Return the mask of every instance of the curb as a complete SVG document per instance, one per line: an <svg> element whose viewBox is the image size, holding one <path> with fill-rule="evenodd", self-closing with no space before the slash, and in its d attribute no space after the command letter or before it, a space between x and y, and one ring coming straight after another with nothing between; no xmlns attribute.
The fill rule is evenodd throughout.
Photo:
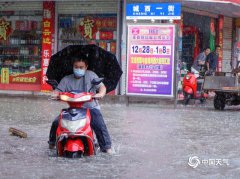
<svg viewBox="0 0 240 179"><path fill-rule="evenodd" d="M102 99L100 101L101 104L123 104L128 106L130 104L148 105L167 106L171 105L174 106L174 100L172 99L161 98L145 97L137 97L122 95L107 95ZM25 92L21 91L22 92L16 91L0 91L0 98L15 98L26 99L43 100L47 100L50 94L51 93L41 92L28 92L30 91ZM199 103L198 100L190 100L189 105L190 106L195 105ZM213 99L209 98L205 104L206 105L212 105L212 101ZM183 100L179 100L178 99L177 104L184 105L184 101Z"/></svg>

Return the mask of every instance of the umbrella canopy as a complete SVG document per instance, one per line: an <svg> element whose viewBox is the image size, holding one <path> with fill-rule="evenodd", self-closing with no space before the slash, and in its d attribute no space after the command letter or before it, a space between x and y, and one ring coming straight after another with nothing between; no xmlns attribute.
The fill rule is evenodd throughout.
<svg viewBox="0 0 240 179"><path fill-rule="evenodd" d="M58 82L60 82L62 78L68 75L73 74L73 64L72 57L77 57L86 59L88 62L88 69L94 71L99 77L103 77L104 79L103 83L104 83L107 89L107 93L115 89L122 74L122 71L118 62L115 55L95 45L70 45L57 53L51 57L50 63L47 72L47 76L49 80L55 80Z"/></svg>

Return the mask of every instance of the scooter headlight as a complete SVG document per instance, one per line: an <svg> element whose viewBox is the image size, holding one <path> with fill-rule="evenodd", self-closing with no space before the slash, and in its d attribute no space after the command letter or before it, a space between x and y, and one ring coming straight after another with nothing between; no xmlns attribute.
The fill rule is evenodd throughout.
<svg viewBox="0 0 240 179"><path fill-rule="evenodd" d="M76 98L72 98L66 95L60 95L60 99L64 101L73 102L80 102L89 101L93 98L92 97L91 95L87 95L80 97Z"/></svg>
<svg viewBox="0 0 240 179"><path fill-rule="evenodd" d="M63 128L65 128L71 132L77 132L77 130L85 126L87 121L87 118L77 120L73 121L69 120L63 118L61 121L61 124Z"/></svg>
<svg viewBox="0 0 240 179"><path fill-rule="evenodd" d="M190 78L190 76L188 75L186 75L186 79L189 80Z"/></svg>

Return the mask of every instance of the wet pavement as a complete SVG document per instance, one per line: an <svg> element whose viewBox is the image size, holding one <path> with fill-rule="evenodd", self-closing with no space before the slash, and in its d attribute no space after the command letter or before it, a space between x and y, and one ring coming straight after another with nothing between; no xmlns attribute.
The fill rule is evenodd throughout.
<svg viewBox="0 0 240 179"><path fill-rule="evenodd" d="M41 99L37 100L18 98L0 98L0 133L1 137L0 142L0 178L80 178L172 178L212 178L239 178L240 172L240 107L227 108L225 111L215 111L211 105L192 105L187 107L179 105L176 110L170 105L155 105L133 104L128 107L121 105L110 105L104 104L102 107L102 112L111 135L115 154L111 156L101 153L96 156L73 160L56 157L56 152L48 149L47 141L51 122L59 112L62 107L67 107L64 103L55 102ZM9 127L14 127L27 132L29 138L23 139L9 135L8 131ZM197 156L198 159L193 160L191 164L199 164L196 168L192 168L188 164L189 157Z"/></svg>

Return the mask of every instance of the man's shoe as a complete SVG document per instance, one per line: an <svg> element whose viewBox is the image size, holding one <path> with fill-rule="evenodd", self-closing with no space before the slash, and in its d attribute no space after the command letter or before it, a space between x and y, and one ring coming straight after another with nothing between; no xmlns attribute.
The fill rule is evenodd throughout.
<svg viewBox="0 0 240 179"><path fill-rule="evenodd" d="M110 149L106 149L106 153L109 154L113 154L113 152L111 148Z"/></svg>
<svg viewBox="0 0 240 179"><path fill-rule="evenodd" d="M49 149L54 149L55 147L55 145L49 144Z"/></svg>
<svg viewBox="0 0 240 179"><path fill-rule="evenodd" d="M48 142L49 146L49 149L54 149L55 147L55 143L51 142Z"/></svg>
<svg viewBox="0 0 240 179"><path fill-rule="evenodd" d="M106 149L101 152L106 153L110 155L114 153L113 152L111 148L107 149Z"/></svg>

